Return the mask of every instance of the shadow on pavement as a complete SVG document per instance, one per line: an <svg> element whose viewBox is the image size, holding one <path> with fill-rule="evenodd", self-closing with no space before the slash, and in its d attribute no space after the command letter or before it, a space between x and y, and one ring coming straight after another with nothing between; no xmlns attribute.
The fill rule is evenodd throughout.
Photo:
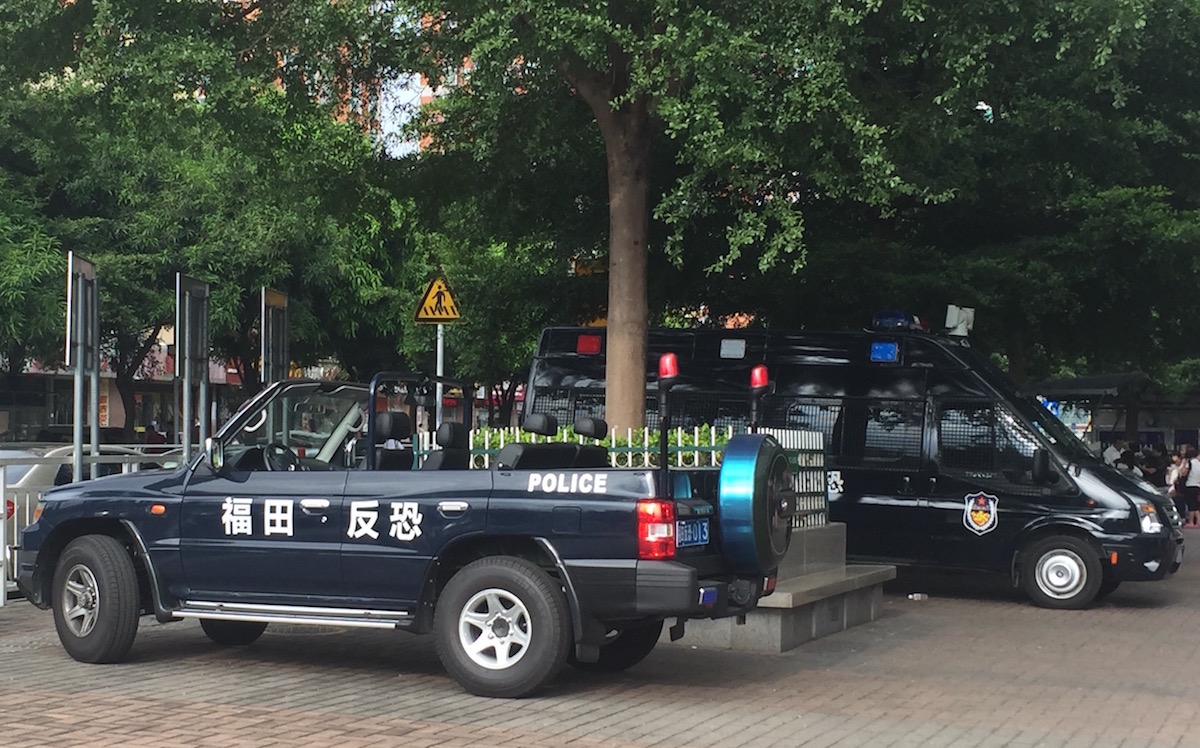
<svg viewBox="0 0 1200 748"><path fill-rule="evenodd" d="M1002 575L968 571L950 571L897 567L897 578L884 584L884 596L897 596L903 598L912 593L926 594L931 597L982 600L1028 602L1022 592L1013 587L1010 579Z"/></svg>

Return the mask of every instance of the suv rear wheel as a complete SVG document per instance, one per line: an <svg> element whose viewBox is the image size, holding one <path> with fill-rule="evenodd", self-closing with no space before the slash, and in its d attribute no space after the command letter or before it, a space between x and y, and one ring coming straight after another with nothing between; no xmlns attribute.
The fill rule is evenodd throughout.
<svg viewBox="0 0 1200 748"><path fill-rule="evenodd" d="M558 673L566 660L572 637L570 613L566 598L559 584L532 562L513 557L492 557L478 560L457 572L447 584L437 602L434 621L436 651L447 670L466 690L477 695L496 697L522 697L538 689Z"/></svg>

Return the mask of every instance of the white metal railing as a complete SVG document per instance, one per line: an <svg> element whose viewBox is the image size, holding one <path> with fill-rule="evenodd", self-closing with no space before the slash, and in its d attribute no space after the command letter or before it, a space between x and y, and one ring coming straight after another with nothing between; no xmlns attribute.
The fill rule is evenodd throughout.
<svg viewBox="0 0 1200 748"><path fill-rule="evenodd" d="M15 547L19 542L19 531L32 522L37 504L44 492L55 485L53 476L47 481L21 488L11 488L8 477L9 466L57 466L73 464L73 454L42 456L31 454L13 457L0 457L0 495L4 500L4 509L0 517L0 562L3 566L0 588L0 607L4 606L10 593L15 590L15 580L19 554ZM122 473L136 472L148 463L159 465L167 461L178 461L181 457L171 454L159 454L160 450L171 450L173 445L153 445L148 448L144 445L104 445L147 450L119 454L83 455L84 465L109 464L120 465ZM5 448L21 448L27 445L5 445ZM53 445L59 449L65 445Z"/></svg>
<svg viewBox="0 0 1200 748"><path fill-rule="evenodd" d="M679 467L718 466L722 446L734 433L733 427L722 429L674 429L673 443L678 444L690 436L691 444L670 447L671 464ZM540 443L568 441L581 444L593 444L596 440L575 434L569 441L558 436L548 437L530 433L519 428L472 430L470 436L472 447L471 468L488 469L496 453L507 444L515 442ZM608 446L610 464L614 467L643 467L657 464L659 457L659 447L652 437L657 440L657 431L652 429L638 430L628 429L624 435L619 435L615 429L608 435L610 443L615 443L623 437L624 446ZM432 432L423 431L417 433L417 452L422 456L438 449Z"/></svg>
<svg viewBox="0 0 1200 748"><path fill-rule="evenodd" d="M770 434L778 440L792 459L797 493L797 508L791 524L796 528L825 525L828 521L827 486L824 452L824 435L820 432L760 427L759 433ZM669 452L673 466L680 467L719 466L723 446L733 435L734 427L723 429L675 429L672 442L678 445L690 435L691 445L671 447ZM470 442L473 446L471 460L471 468L484 469L489 467L493 456L506 444L516 441L539 443L564 440L529 433L517 428L472 430ZM614 467L642 467L658 464L659 447L650 440L657 437L657 430L647 429L636 433L631 429L624 434L626 446L608 447L610 464ZM432 433L419 431L417 448L419 457L437 449ZM591 439L576 435L573 440L579 443L594 443ZM617 434L615 430L608 435L610 443L617 442Z"/></svg>

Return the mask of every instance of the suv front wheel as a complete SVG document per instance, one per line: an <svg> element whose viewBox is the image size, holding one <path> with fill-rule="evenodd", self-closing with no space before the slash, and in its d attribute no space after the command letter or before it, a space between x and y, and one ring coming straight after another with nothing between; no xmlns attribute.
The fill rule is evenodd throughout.
<svg viewBox="0 0 1200 748"><path fill-rule="evenodd" d="M92 663L110 663L122 660L131 647L137 632L140 602L136 572L130 554L120 541L107 535L86 535L73 540L64 550L58 561L53 579L52 606L56 630L65 650L77 661Z"/></svg>

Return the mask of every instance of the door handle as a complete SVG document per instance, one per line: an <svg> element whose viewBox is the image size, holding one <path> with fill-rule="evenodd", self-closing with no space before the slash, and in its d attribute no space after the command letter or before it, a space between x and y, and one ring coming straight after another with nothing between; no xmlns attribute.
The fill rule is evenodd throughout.
<svg viewBox="0 0 1200 748"><path fill-rule="evenodd" d="M316 499L311 498L307 499L302 499L300 503L302 511L306 514L317 514L330 507L330 501L327 499Z"/></svg>
<svg viewBox="0 0 1200 748"><path fill-rule="evenodd" d="M448 518L460 515L466 512L469 508L468 502L462 501L440 501L437 506L439 513L444 517Z"/></svg>

